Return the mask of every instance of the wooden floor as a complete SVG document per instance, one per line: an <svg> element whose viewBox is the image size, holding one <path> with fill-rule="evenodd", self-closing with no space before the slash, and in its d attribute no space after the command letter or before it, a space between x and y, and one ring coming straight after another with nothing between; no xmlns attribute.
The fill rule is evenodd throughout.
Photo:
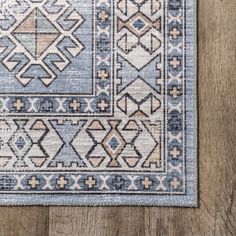
<svg viewBox="0 0 236 236"><path fill-rule="evenodd" d="M138 207L134 208L124 207L97 208L65 207L22 207L0 208L0 236L97 236L162 236L169 235L184 236L197 235L215 236L236 235L236 203L235 199L236 181L235 177L236 169L236 0L198 0L199 4L199 118L200 146L199 150L200 182L200 205L199 209L175 208L160 208Z"/></svg>

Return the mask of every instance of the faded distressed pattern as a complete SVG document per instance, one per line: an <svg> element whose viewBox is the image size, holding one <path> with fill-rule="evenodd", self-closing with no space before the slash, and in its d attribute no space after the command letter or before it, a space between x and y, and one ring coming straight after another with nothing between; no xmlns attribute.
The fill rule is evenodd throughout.
<svg viewBox="0 0 236 236"><path fill-rule="evenodd" d="M196 145L196 102L195 83L196 55L195 51L196 39L195 2L182 0L24 0L0 0L0 164L0 198L3 205L19 204L96 205L162 205L195 206L197 202Z"/></svg>

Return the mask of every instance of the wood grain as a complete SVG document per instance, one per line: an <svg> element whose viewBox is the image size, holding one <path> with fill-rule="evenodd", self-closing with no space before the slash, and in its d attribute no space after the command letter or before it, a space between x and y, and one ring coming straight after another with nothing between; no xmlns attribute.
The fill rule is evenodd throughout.
<svg viewBox="0 0 236 236"><path fill-rule="evenodd" d="M48 224L49 217L48 216L49 211L48 207L1 207L0 210L0 236L48 236L49 231L48 230L49 227Z"/></svg>
<svg viewBox="0 0 236 236"><path fill-rule="evenodd" d="M236 203L235 199L236 183L235 175L236 171L236 13L236 0L199 0L199 71L198 87L199 93L199 147L200 207L196 209L180 208L119 207L101 208L66 207L32 208L0 208L0 236L14 235L33 236L104 236L187 236L194 235L219 236L236 235Z"/></svg>
<svg viewBox="0 0 236 236"><path fill-rule="evenodd" d="M77 235L85 236L89 235L102 236L120 235L124 236L126 235L139 236L143 236L145 230L144 223L145 225L144 214L144 208L136 207L138 208L133 207L127 208L121 207L91 208L75 207L71 208L57 207L50 207L50 224L49 228L50 236L55 236L64 235L68 236Z"/></svg>

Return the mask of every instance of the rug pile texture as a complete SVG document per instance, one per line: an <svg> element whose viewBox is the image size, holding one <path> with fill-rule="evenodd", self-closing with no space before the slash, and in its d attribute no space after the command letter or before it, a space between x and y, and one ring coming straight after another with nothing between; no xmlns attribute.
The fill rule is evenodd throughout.
<svg viewBox="0 0 236 236"><path fill-rule="evenodd" d="M197 206L197 164L196 61L196 5L195 0L12 0L0 0L0 205L132 205Z"/></svg>

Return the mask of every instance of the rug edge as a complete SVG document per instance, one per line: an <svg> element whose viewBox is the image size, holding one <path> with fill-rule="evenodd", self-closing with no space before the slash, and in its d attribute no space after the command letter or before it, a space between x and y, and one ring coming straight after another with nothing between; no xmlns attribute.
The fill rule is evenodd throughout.
<svg viewBox="0 0 236 236"><path fill-rule="evenodd" d="M46 195L40 195L32 194L28 196L24 194L0 194L0 206L28 206L32 205L55 206L130 206L151 206L182 207L198 207L198 161L197 154L198 150L197 146L198 142L197 133L198 128L197 111L197 0L186 1L187 7L187 28L192 30L191 34L187 38L187 48L192 49L187 51L187 55L188 61L186 65L187 71L190 75L187 87L188 85L191 89L191 93L186 95L193 102L188 102L187 106L189 111L187 121L187 129L191 129L191 133L187 139L188 146L192 146L192 149L187 149L188 156L187 165L187 171L188 169L187 177L190 181L187 185L187 194L182 196L163 195L151 196L143 195L145 196L124 196L116 195L110 196L105 194L103 195L84 196L78 195L73 196L64 194Z"/></svg>

